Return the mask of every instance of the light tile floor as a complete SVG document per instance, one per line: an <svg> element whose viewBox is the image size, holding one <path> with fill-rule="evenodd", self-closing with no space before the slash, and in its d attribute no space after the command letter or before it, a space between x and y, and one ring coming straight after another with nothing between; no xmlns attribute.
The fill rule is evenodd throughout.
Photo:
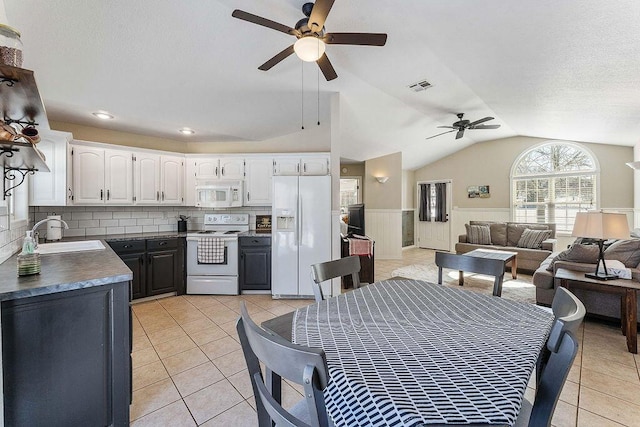
<svg viewBox="0 0 640 427"><path fill-rule="evenodd" d="M253 319L258 323L309 304L310 300L275 300L263 295L248 296L184 296L167 298L133 305L133 403L130 408L131 426L257 426L255 404L244 360L235 331L235 321L238 315L240 301L244 300ZM617 327L587 320L579 333L580 349L561 396L553 421L553 426L640 426L640 357L627 353L625 340ZM404 251L402 260L376 260L376 280L388 279L394 269L407 265L433 262L433 251L413 248ZM286 383L282 387L286 407L302 397L298 387ZM528 396L533 396L534 389L527 389Z"/></svg>

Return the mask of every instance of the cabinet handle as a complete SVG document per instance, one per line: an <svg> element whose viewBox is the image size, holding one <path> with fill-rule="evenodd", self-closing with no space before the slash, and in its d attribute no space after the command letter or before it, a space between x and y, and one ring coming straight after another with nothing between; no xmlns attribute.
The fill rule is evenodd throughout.
<svg viewBox="0 0 640 427"><path fill-rule="evenodd" d="M225 169L224 165L221 169L221 175L224 176L225 174Z"/></svg>
<svg viewBox="0 0 640 427"><path fill-rule="evenodd" d="M250 201L250 192L247 192L247 201Z"/></svg>
<svg viewBox="0 0 640 427"><path fill-rule="evenodd" d="M259 241L258 240L254 240L251 242L255 243L259 243Z"/></svg>
<svg viewBox="0 0 640 427"><path fill-rule="evenodd" d="M110 200L110 191L108 188L107 193L107 200Z"/></svg>
<svg viewBox="0 0 640 427"><path fill-rule="evenodd" d="M165 194L163 190L162 192L162 201L166 200L165 199Z"/></svg>
<svg viewBox="0 0 640 427"><path fill-rule="evenodd" d="M303 172L307 173L306 172L307 170L306 166L306 163L304 163L303 166Z"/></svg>
<svg viewBox="0 0 640 427"><path fill-rule="evenodd" d="M167 241L162 241L157 244L160 246L162 246L167 245Z"/></svg>
<svg viewBox="0 0 640 427"><path fill-rule="evenodd" d="M296 172L299 173L300 171L300 166L299 162L296 166Z"/></svg>
<svg viewBox="0 0 640 427"><path fill-rule="evenodd" d="M132 246L133 245L126 244L122 246L124 247L122 248L131 248Z"/></svg>
<svg viewBox="0 0 640 427"><path fill-rule="evenodd" d="M218 176L218 167L216 167L215 170L215 175Z"/></svg>
<svg viewBox="0 0 640 427"><path fill-rule="evenodd" d="M104 192L101 188L100 193L100 200L103 200L103 194Z"/></svg>
<svg viewBox="0 0 640 427"><path fill-rule="evenodd" d="M160 193L161 192L157 191L157 197L156 198L158 202L160 199Z"/></svg>

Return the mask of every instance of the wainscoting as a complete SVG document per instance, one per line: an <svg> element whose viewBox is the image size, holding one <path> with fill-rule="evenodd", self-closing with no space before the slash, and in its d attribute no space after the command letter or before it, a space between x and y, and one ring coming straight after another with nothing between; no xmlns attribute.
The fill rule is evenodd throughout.
<svg viewBox="0 0 640 427"><path fill-rule="evenodd" d="M376 259L402 259L402 210L372 209L365 209L365 226L366 234L375 241L375 255Z"/></svg>

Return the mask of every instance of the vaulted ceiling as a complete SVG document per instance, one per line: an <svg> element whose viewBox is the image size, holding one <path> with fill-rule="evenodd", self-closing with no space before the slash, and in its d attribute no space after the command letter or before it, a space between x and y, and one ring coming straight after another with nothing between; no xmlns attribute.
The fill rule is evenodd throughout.
<svg viewBox="0 0 640 427"><path fill-rule="evenodd" d="M259 141L297 132L303 122L306 127L330 121L330 94L340 93L340 140L342 157L360 161L401 150L404 168L414 169L477 142L518 135L632 146L640 141L640 2L629 0L545 0L529 1L497 0L336 0L324 27L330 32L384 32L389 35L386 47L328 46L327 51L339 77L326 83L313 63L303 64L294 54L265 73L256 67L295 41L291 36L232 18L233 9L241 9L292 26L302 17L302 0L116 0L104 1L68 0L4 0L9 23L22 32L26 68L34 69L50 119L111 128L183 141ZM455 140L453 132L430 140L425 138L443 131L436 126L452 124L460 111L470 120L492 115L501 129L468 131L463 139ZM90 113L103 108L117 117L112 123L98 122ZM406 86L425 78L434 86L416 94ZM183 137L176 131L185 125L196 130L195 136Z"/></svg>

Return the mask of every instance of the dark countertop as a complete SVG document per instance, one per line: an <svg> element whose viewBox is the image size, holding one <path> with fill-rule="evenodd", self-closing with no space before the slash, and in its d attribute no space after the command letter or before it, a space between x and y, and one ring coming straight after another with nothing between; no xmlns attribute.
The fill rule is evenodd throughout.
<svg viewBox="0 0 640 427"><path fill-rule="evenodd" d="M93 236L87 236L80 239L84 240L94 240L117 241L136 240L140 239L169 238L177 238L186 237L187 232L169 231L171 232L152 232L142 233L120 234L109 235ZM62 239L67 241L67 238Z"/></svg>
<svg viewBox="0 0 640 427"><path fill-rule="evenodd" d="M17 254L0 264L0 301L4 301L74 290L115 283L132 281L133 274L129 269L114 252L106 242L102 241L106 249L100 250L86 251L41 255L41 273L37 275L17 277Z"/></svg>
<svg viewBox="0 0 640 427"><path fill-rule="evenodd" d="M238 234L239 237L271 237L271 233L269 231L268 233L262 232L259 233L254 230L249 230L251 231L243 232Z"/></svg>

